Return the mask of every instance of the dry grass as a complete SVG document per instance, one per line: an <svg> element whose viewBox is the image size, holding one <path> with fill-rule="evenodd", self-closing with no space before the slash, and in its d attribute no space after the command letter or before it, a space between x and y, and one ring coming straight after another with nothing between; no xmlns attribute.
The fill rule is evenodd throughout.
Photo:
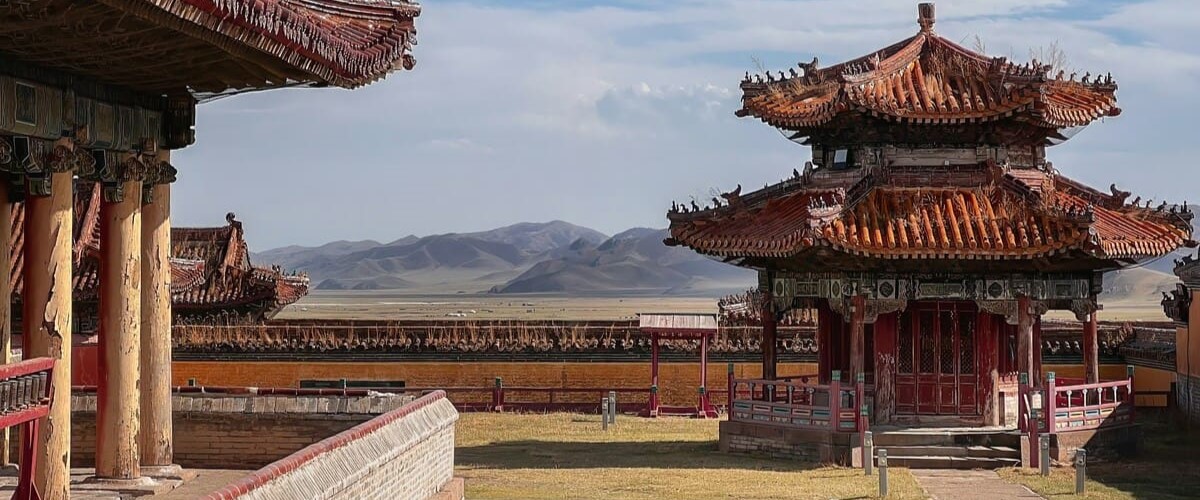
<svg viewBox="0 0 1200 500"><path fill-rule="evenodd" d="M464 413L457 426L456 473L466 478L469 498L479 499L653 499L738 498L780 499L813 498L871 498L876 492L877 478L863 476L861 470L821 466L801 462L755 458L717 452L717 421L672 418L647 419L624 416L606 434L600 429L599 416L568 414L527 415ZM924 498L922 491L905 469L891 469L891 498Z"/></svg>
<svg viewBox="0 0 1200 500"><path fill-rule="evenodd" d="M1187 432L1164 421L1149 421L1142 419L1146 440L1139 458L1115 462L1088 465L1089 480L1083 496L1074 495L1075 471L1071 467L1056 468L1048 478L1043 478L1034 471L1007 469L1000 471L1000 475L1007 480L1022 483L1048 499L1083 499L1106 500L1157 499L1169 500L1197 498L1200 493L1200 456L1195 451L1200 444L1200 432Z"/></svg>

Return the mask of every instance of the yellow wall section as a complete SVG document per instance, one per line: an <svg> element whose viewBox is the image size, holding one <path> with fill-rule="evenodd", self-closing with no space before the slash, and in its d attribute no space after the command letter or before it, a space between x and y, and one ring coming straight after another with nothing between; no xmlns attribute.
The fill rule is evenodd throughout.
<svg viewBox="0 0 1200 500"><path fill-rule="evenodd" d="M246 387L298 387L301 380L359 380L404 381L408 387L490 387L495 377L501 377L507 387L648 388L650 384L650 366L648 362L612 363L548 362L323 362L175 361L173 365L173 380L176 385L184 385L193 377L199 385ZM661 363L660 368L660 393L663 405L690 405L695 403L699 376L699 363ZM1135 373L1135 391L1168 391L1176 375L1166 371L1138 367ZM713 400L723 402L728 368L725 363L709 363L707 388L710 393L720 393ZM780 363L778 373L782 376L816 374L816 363ZM1043 365L1044 372L1053 371L1060 378L1083 378L1083 367L1079 365ZM735 363L735 378L755 378L761 376L761 365L754 363ZM1123 379L1126 375L1126 365L1101 365L1099 374L1103 380ZM1143 396L1137 398L1137 404L1147 406L1166 406L1166 396ZM508 393L509 401L529 401L534 397L528 394Z"/></svg>
<svg viewBox="0 0 1200 500"><path fill-rule="evenodd" d="M173 380L176 385L184 385L193 377L199 385L246 387L298 387L300 380L361 380L404 381L407 387L440 387L457 386L490 387L495 377L502 377L506 387L593 387L650 388L650 362L612 363L547 362L318 362L175 361L173 365ZM664 405L695 405L699 381L699 363L661 363L660 368L660 394ZM707 388L709 392L721 392L723 396L714 396L714 401L724 401L723 393L726 389L727 363L709 363ZM778 372L781 376L816 374L816 363L780 363ZM735 378L752 378L761 376L761 365L756 363L736 363ZM505 396L511 401L529 400L530 396L510 393Z"/></svg>
<svg viewBox="0 0 1200 500"><path fill-rule="evenodd" d="M1189 318L1193 319L1187 326L1178 328L1177 341L1177 372L1194 377L1200 376L1200 292L1193 292L1193 299L1190 307Z"/></svg>

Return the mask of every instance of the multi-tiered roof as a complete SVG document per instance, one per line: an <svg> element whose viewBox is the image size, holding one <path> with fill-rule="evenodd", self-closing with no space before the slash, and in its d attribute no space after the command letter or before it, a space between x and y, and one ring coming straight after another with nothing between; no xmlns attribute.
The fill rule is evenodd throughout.
<svg viewBox="0 0 1200 500"><path fill-rule="evenodd" d="M285 306L298 300L307 293L309 285L308 276L289 274L278 268L252 266L241 223L228 214L226 226L207 228L173 228L171 236L171 289L173 310L177 318L186 320L190 317L216 317L231 320L260 320L272 316ZM101 189L99 184L79 184L75 198L75 227L73 266L73 299L79 304L95 304L99 299L99 267L100 245L99 212ZM24 277L21 248L24 240L24 203L17 203L13 212L13 251L9 259L15 299L19 301Z"/></svg>
<svg viewBox="0 0 1200 500"><path fill-rule="evenodd" d="M1151 204L1114 187L1104 193L1063 176L1044 157L1044 147L1066 138L1066 131L1118 113L1113 78L1069 75L1036 61L1022 65L970 51L933 33L933 7L922 4L919 34L872 54L826 68L818 68L816 60L786 74L749 77L742 83L743 103L738 116L753 116L813 146L813 161L782 182L744 195L739 187L703 209L694 203L672 207L669 243L745 265L809 271L887 269L918 272L929 270L916 260L936 259L947 263L947 270L971 268L970 261L993 261L974 268L992 270L1104 270L1163 255L1191 241L1191 213L1185 205Z"/></svg>

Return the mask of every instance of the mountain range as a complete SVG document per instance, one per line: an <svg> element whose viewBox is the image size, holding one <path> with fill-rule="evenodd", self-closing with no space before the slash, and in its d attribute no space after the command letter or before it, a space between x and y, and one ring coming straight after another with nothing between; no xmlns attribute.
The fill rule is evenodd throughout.
<svg viewBox="0 0 1200 500"><path fill-rule="evenodd" d="M441 234L422 237L410 235L385 244L374 240L337 241L314 247L290 246L268 250L251 256L257 262L307 272L318 290L395 290L428 293L515 293L716 295L741 291L755 285L756 273L704 257L684 248L666 246L662 240L668 235L665 229L635 228L610 236L595 230L556 220L543 223L522 223L482 232ZM1108 274L1105 280L1105 296L1112 300L1157 301L1158 293L1174 287L1173 261L1195 251L1186 248L1142 266Z"/></svg>
<svg viewBox="0 0 1200 500"><path fill-rule="evenodd" d="M425 293L531 293L548 292L593 294L620 293L689 295L696 294L714 295L744 290L755 283L755 272L711 260L686 249L669 247L662 243L667 234L665 229L635 228L610 236L595 230L560 221L541 223L522 223L482 232L441 234L422 237L408 236L385 244L372 240L333 242L314 247L288 246L253 254L254 261L307 272L318 290L410 290Z"/></svg>

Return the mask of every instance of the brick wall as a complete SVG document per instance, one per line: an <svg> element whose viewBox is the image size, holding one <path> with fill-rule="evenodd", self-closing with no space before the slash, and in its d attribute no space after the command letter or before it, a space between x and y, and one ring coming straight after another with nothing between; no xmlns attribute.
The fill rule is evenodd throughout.
<svg viewBox="0 0 1200 500"><path fill-rule="evenodd" d="M282 459L211 495L209 499L267 499L290 498L333 499L426 499L436 496L451 483L454 461L454 424L459 415L443 393L435 392Z"/></svg>
<svg viewBox="0 0 1200 500"><path fill-rule="evenodd" d="M543 387L631 387L650 388L650 362L501 362L481 361L459 362L345 362L206 361L174 361L173 366L173 381L175 385L186 385L189 379L195 379L199 385L241 387L298 387L300 380L310 379L325 380L363 380L404 381L407 386L438 388L461 386L490 387L495 377L502 377L506 386ZM660 364L660 394L664 405L695 405L699 380L699 363L673 362ZM716 401L724 401L723 394L726 389L727 363L710 363L708 367L707 389ZM816 374L816 363L779 363L779 375ZM761 376L761 363L735 363L735 376L739 378L754 378ZM468 397L461 394L452 394L451 399Z"/></svg>
<svg viewBox="0 0 1200 500"><path fill-rule="evenodd" d="M174 394L173 398L175 435L175 462L187 468L257 469L330 436L337 434L377 416L396 409L411 401L412 397L384 395L359 397ZM72 467L93 467L95 458L96 399L94 394L77 393L72 396Z"/></svg>

